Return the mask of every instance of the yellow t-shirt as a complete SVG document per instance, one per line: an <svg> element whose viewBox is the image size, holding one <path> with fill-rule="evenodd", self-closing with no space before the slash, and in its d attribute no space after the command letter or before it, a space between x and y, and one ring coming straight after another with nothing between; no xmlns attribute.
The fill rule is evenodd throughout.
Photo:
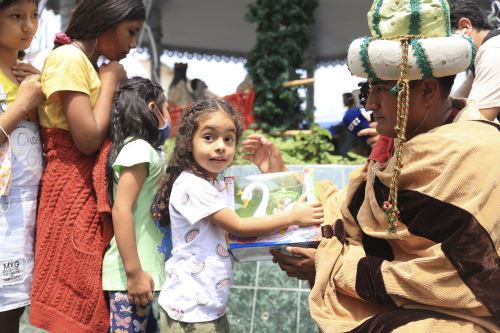
<svg viewBox="0 0 500 333"><path fill-rule="evenodd" d="M19 83L16 81L12 81L4 72L0 70L0 85L5 93L6 95L6 105L10 105L14 102L17 97L18 92L19 88ZM38 121L37 120L37 111L36 107L32 110L31 110L26 118L26 120L34 122Z"/></svg>
<svg viewBox="0 0 500 333"><path fill-rule="evenodd" d="M98 98L101 84L98 74L85 54L79 49L71 45L63 45L50 52L45 62L41 77L42 89L47 99L41 105L38 110L39 116L40 126L44 128L56 128L69 130L69 126L66 115L62 107L58 92L63 91L73 91L87 94L90 98L91 105L93 108Z"/></svg>
<svg viewBox="0 0 500 333"><path fill-rule="evenodd" d="M18 83L13 82L4 72L0 70L0 84L4 91L6 95L6 101L7 105L11 105L15 100L18 92L19 87Z"/></svg>

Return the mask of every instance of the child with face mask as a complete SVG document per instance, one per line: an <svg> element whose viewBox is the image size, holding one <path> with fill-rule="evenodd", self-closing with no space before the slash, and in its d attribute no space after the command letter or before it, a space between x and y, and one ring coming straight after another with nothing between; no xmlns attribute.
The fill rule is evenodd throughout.
<svg viewBox="0 0 500 333"><path fill-rule="evenodd" d="M147 321L155 291L160 291L164 281L164 255L160 251L163 235L153 221L150 211L151 204L163 171L164 162L160 154L160 149L169 134L169 117L166 98L161 87L144 78L132 78L121 83L115 95L111 117L111 127L110 132L113 143L107 161L106 172L108 180L108 195L113 205L112 213L113 225L115 234L105 255L103 263L103 289L108 292L110 303L110 323L111 333L117 330L135 332L145 332Z"/></svg>

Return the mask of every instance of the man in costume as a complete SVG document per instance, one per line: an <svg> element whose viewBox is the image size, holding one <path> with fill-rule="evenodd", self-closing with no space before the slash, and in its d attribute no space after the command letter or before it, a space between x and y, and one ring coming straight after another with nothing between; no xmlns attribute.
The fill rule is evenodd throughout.
<svg viewBox="0 0 500 333"><path fill-rule="evenodd" d="M394 139L379 141L372 157L360 173L352 178L345 191L338 192L332 187L320 189L319 198L324 203L326 224L322 226L323 238L316 252L314 283L309 300L311 315L323 332L499 332L500 310L500 167L500 126L484 120L473 102L448 98L455 75L473 64L475 49L472 41L464 36L451 34L448 3L441 0L375 0L368 16L372 36L355 40L348 50L348 65L352 74L370 79L371 89L366 108L373 110L379 134ZM252 136L242 144L244 152L262 170L281 171L285 168L276 155L276 150L258 136ZM293 266L280 266L293 275Z"/></svg>
<svg viewBox="0 0 500 333"><path fill-rule="evenodd" d="M333 225L320 245L316 255L316 280L310 296L311 314L324 332L343 331L367 332L376 330L409 332L452 331L480 332L499 330L500 306L499 212L500 192L500 169L492 166L500 164L500 132L497 125L484 121L465 121L480 118L475 104L448 98L454 75L474 63L475 45L463 36L451 34L447 1L378 1L374 3L367 17L373 36L355 40L348 50L348 67L354 75L368 78L373 83L366 107L374 111L378 133L395 139L392 156L386 161L370 161L362 172L350 182L340 205L324 205L330 212ZM328 202L330 196L327 191L322 198ZM478 163L489 167L478 169Z"/></svg>

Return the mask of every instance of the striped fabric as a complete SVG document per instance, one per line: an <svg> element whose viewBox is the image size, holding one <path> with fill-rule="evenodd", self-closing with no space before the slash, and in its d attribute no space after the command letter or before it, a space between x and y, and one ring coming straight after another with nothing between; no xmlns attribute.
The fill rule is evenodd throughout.
<svg viewBox="0 0 500 333"><path fill-rule="evenodd" d="M325 219L332 223L337 237L322 240L316 258L316 280L309 299L311 314L323 332L500 332L500 194L500 127L492 123L476 121L459 121L435 129L428 133L417 136L405 144L404 168L401 173L399 199L402 222L395 234L388 234L386 218L381 207L389 191L389 186L394 167L394 158L390 159L385 168L373 160L352 180L344 193L338 194L331 188L324 187L320 197L326 210ZM478 111L472 104L461 111L455 120L469 120L476 117Z"/></svg>

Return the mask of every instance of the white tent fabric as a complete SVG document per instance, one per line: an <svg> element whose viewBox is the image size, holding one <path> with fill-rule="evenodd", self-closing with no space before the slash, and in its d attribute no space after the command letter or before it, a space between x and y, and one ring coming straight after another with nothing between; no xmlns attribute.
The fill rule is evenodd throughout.
<svg viewBox="0 0 500 333"><path fill-rule="evenodd" d="M161 4L161 48L173 51L212 55L244 57L254 47L256 25L245 21L244 17L248 10L248 5L253 0L163 0ZM346 58L348 44L357 37L369 34L366 15L372 3L370 0L319 0L319 5L316 11L316 22L312 28L313 37L312 42L316 63L330 62Z"/></svg>

